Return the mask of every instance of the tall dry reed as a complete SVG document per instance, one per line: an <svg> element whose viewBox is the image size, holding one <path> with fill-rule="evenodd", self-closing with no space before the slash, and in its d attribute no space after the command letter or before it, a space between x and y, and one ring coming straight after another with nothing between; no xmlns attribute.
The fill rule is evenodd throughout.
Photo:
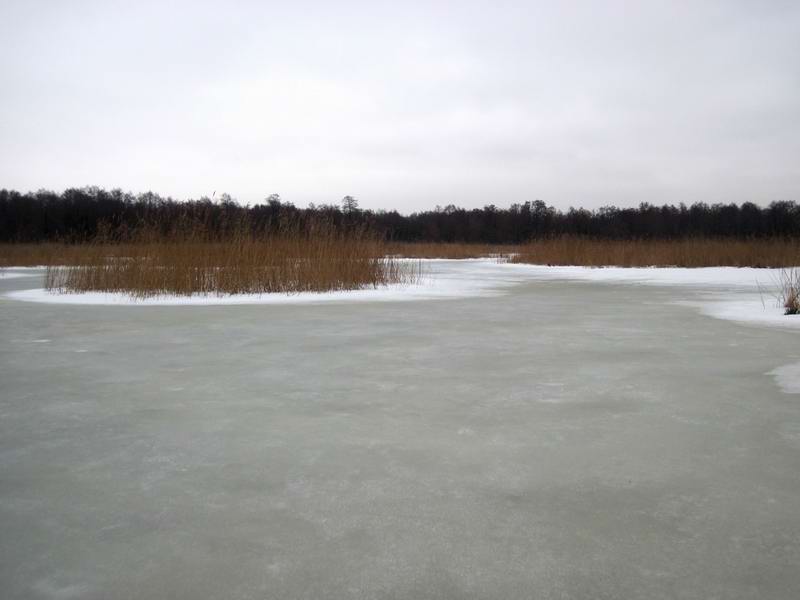
<svg viewBox="0 0 800 600"><path fill-rule="evenodd" d="M101 238L94 243L82 245L70 266L50 266L46 275L46 289L61 292L121 292L140 298L171 294L177 295L210 294L216 295L315 292L350 290L399 283L412 283L419 277L419 265L385 257L382 242L365 229L342 229L323 224L317 224L303 231L291 227L267 234L256 234L241 226L222 236L209 236L202 227L192 226L164 234L153 227L141 229L124 243L113 243Z"/></svg>
<svg viewBox="0 0 800 600"><path fill-rule="evenodd" d="M651 266L666 267L710 267L714 266L755 267L787 267L800 265L800 240L768 239L758 240L706 239L663 240L603 240L575 237L561 237L530 242L521 247L518 254L511 257L511 262L521 263L556 265L647 267Z"/></svg>
<svg viewBox="0 0 800 600"><path fill-rule="evenodd" d="M779 288L778 299L784 309L786 315L796 315L800 314L800 268L793 267L786 269L782 269L779 278Z"/></svg>

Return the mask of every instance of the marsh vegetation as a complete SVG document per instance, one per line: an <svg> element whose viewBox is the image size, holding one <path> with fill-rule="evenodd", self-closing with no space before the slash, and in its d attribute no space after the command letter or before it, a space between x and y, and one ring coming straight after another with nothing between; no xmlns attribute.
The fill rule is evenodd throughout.
<svg viewBox="0 0 800 600"><path fill-rule="evenodd" d="M741 240L737 239L697 238L670 240L614 240L567 236L533 241L520 247L517 253L511 256L510 262L566 266L677 267L693 268L726 266L737 267L791 267L800 264L800 240L779 238Z"/></svg>
<svg viewBox="0 0 800 600"><path fill-rule="evenodd" d="M223 234L211 234L199 225L179 228L163 234L153 227L142 227L120 243L100 236L95 241L70 248L68 264L57 260L47 268L45 288L58 292L121 292L140 298L163 295L288 293L340 291L415 282L420 275L419 264L385 256L384 245L374 234L361 227L341 229L322 222L306 228L288 226L261 236L240 225Z"/></svg>

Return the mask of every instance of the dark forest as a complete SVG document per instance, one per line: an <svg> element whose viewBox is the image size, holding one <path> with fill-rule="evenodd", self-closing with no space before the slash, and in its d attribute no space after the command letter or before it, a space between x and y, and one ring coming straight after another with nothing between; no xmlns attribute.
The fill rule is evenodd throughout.
<svg viewBox="0 0 800 600"><path fill-rule="evenodd" d="M777 201L764 208L749 202L741 204L712 204L700 203L657 206L643 202L636 208L605 207L595 210L580 209L558 210L538 199L504 208L491 204L477 209L466 209L451 205L406 215L393 211L361 210L355 197L347 196L339 203L314 205L299 209L275 194L252 206L242 206L227 194L214 198L179 201L150 192L136 195L116 189L109 191L94 187L67 189L61 194L43 190L25 193L0 189L0 242L83 241L93 239L102 232L121 235L144 224L168 230L184 222L201 223L211 232L221 232L235 224L247 223L248 227L267 233L272 229L290 224L300 227L321 220L343 226L354 224L373 228L388 240L406 242L451 242L504 244L519 243L534 239L566 235L608 239L678 239L702 237L746 239L800 237L800 205L792 201Z"/></svg>

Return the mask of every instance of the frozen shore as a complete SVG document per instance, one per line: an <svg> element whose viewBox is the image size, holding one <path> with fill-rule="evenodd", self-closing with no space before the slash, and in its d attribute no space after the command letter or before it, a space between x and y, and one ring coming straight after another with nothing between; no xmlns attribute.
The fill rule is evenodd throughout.
<svg viewBox="0 0 800 600"><path fill-rule="evenodd" d="M770 269L722 267L688 269L684 268L561 267L503 263L493 259L473 259L469 260L423 260L424 274L420 282L412 285L395 285L379 288L318 293L180 296L167 295L137 300L121 293L52 293L40 287L13 291L5 294L6 298L20 301L75 305L162 306L270 305L336 303L349 302L396 302L493 296L504 293L512 286L538 281L570 281L605 284L641 285L678 288L691 292L673 301L695 308L711 317L755 325L800 328L800 317L785 316L777 300L780 269ZM37 276L42 269L0 269L0 280Z"/></svg>

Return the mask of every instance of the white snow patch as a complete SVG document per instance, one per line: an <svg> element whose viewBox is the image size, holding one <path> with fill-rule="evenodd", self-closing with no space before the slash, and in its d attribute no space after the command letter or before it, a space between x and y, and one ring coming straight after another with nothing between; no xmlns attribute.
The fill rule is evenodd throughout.
<svg viewBox="0 0 800 600"><path fill-rule="evenodd" d="M729 298L725 299L718 294L706 296L700 301L682 301L677 303L696 308L705 315L720 319L735 321L741 323L795 329L800 329L800 315L785 315L783 309L774 298L750 293L732 293Z"/></svg>
<svg viewBox="0 0 800 600"><path fill-rule="evenodd" d="M800 363L794 363L779 367L766 374L773 376L777 384L785 394L800 394Z"/></svg>
<svg viewBox="0 0 800 600"><path fill-rule="evenodd" d="M13 270L5 269L0 269L0 281L21 278L34 277L40 274L37 271L19 268L14 268Z"/></svg>
<svg viewBox="0 0 800 600"><path fill-rule="evenodd" d="M502 268L523 273L532 279L563 280L571 280L608 283L626 283L659 286L689 286L705 288L730 287L753 289L773 289L779 281L780 269L766 269L726 267L691 268L653 267L643 268L609 267L551 266L504 263L500 265Z"/></svg>

